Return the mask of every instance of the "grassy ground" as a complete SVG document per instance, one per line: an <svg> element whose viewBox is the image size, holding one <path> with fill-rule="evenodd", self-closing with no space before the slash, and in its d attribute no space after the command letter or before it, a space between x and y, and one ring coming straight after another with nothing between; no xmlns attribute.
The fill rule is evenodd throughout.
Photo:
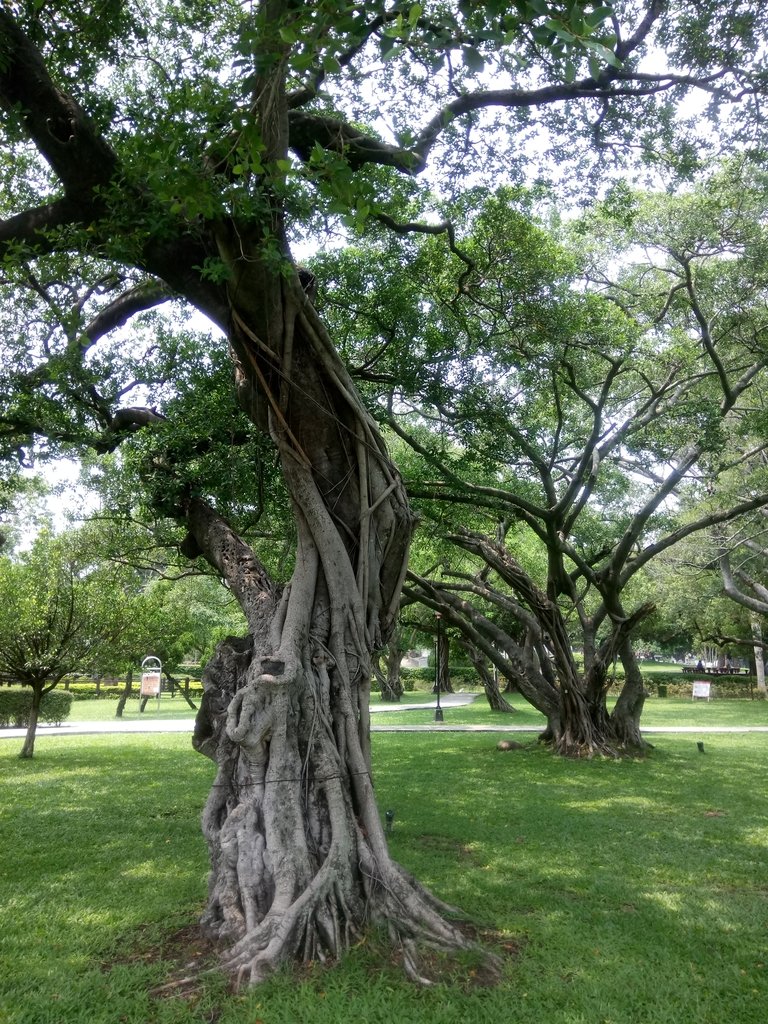
<svg viewBox="0 0 768 1024"><path fill-rule="evenodd" d="M194 718L195 712L182 697L163 695L159 702L154 698L149 701L144 712L139 712L139 698L133 698L126 703L122 717L128 721L188 718ZM71 706L70 721L106 721L114 718L118 701L111 699L91 699L74 701ZM199 705L199 701L192 702Z"/></svg>
<svg viewBox="0 0 768 1024"><path fill-rule="evenodd" d="M725 699L709 701L651 697L646 701L642 722L645 727L673 725L709 725L713 726L768 725L768 702L748 699ZM518 725L543 726L544 717L519 696L510 698L516 713L509 715L490 711L482 692L470 706L443 709L446 722L456 724ZM143 714L139 713L139 702L135 699L128 702L123 717L126 721L180 719L193 718L195 713L183 699L164 696L159 703L152 699ZM90 700L73 702L70 721L108 721L114 719L116 702L111 700ZM428 724L434 722L434 709L401 711L375 714L373 724ZM435 703L433 693L418 691L403 695L402 703ZM373 709L380 703L378 695L374 693L371 704Z"/></svg>
<svg viewBox="0 0 768 1024"><path fill-rule="evenodd" d="M707 701L678 698L653 698L646 700L641 723L646 729L655 726L725 726L768 725L768 702L748 699L727 699ZM511 696L510 701L516 713L508 714L491 711L484 697L480 694L470 706L444 707L444 719L447 724L522 725L538 728L544 726L545 718L519 696ZM373 724L434 724L434 709L429 709L381 713L373 716ZM402 700L409 703L414 696L420 701L435 703L433 694L406 694Z"/></svg>
<svg viewBox="0 0 768 1024"><path fill-rule="evenodd" d="M707 754L699 755L693 737L660 736L654 756L643 762L566 763L534 745L505 754L495 751L495 735L434 734L374 736L374 765L380 807L394 809L394 854L442 896L497 933L507 953L502 984L495 988L476 987L467 971L430 990L415 990L373 940L363 944L339 967L277 977L257 990L235 996L215 973L190 991L151 992L196 959L189 930L204 898L207 859L197 823L214 767L190 750L188 736L120 736L40 738L34 762L19 762L13 743L0 744L0 774L3 778L0 931L0 1020L5 1024L299 1024L385 1024L491 1024L507 1020L535 1024L763 1024L768 997L768 887L765 876L768 812L765 735L707 737Z"/></svg>

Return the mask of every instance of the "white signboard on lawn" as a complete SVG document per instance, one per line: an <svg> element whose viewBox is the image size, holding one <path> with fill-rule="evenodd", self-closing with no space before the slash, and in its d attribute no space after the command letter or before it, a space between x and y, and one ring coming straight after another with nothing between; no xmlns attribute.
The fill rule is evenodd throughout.
<svg viewBox="0 0 768 1024"><path fill-rule="evenodd" d="M154 672L146 672L142 674L141 687L141 696L146 697L159 696L160 693L161 679L160 673Z"/></svg>
<svg viewBox="0 0 768 1024"><path fill-rule="evenodd" d="M710 693L711 683L708 681L694 681L693 684L692 699L699 698L704 698L708 700L710 699Z"/></svg>

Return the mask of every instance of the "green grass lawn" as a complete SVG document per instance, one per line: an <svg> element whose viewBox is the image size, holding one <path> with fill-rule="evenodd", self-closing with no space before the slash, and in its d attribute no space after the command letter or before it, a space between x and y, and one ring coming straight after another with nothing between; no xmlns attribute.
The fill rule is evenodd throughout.
<svg viewBox="0 0 768 1024"><path fill-rule="evenodd" d="M554 758L534 743L510 754L496 751L494 734L373 735L375 778L381 808L395 810L392 846L396 856L446 900L461 907L514 950L498 988L475 988L467 975L428 990L415 989L374 940L357 947L341 966L279 976L254 991L232 996L220 976L212 974L190 992L151 995L179 967L180 931L193 924L204 899L207 863L198 823L214 766L191 751L188 736L40 737L34 762L20 762L14 743L0 743L2 874L0 909L0 1020L5 1024L300 1024L390 1024L498 1024L762 1024L768 1002L768 931L766 737L758 734L708 736L704 756L697 751L694 737L660 736L652 756L643 762L572 762Z"/></svg>
<svg viewBox="0 0 768 1024"><path fill-rule="evenodd" d="M144 713L139 712L140 700L135 697L126 702L122 716L125 720L194 718L195 712L182 697L163 695L159 702L153 698L148 702ZM70 716L70 721L106 721L114 718L118 701L113 699L89 699L73 701ZM195 704L199 705L199 700L192 700Z"/></svg>
<svg viewBox="0 0 768 1024"><path fill-rule="evenodd" d="M642 718L642 726L725 726L768 725L768 701L741 699L726 699L707 701L678 698L661 698L653 697L646 700ZM511 695L510 701L516 712L511 714L492 711L481 693L470 706L444 707L444 719L446 724L520 725L543 728L545 721L543 716L518 695ZM428 709L380 713L372 716L372 724L434 724L434 694L404 694L403 703L430 702L433 706Z"/></svg>

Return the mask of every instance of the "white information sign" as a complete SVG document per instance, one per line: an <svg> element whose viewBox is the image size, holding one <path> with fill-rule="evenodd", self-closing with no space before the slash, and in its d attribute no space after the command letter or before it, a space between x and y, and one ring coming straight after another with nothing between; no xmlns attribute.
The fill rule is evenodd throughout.
<svg viewBox="0 0 768 1024"><path fill-rule="evenodd" d="M694 681L693 684L692 699L701 698L709 700L710 698L710 693L711 683L708 681Z"/></svg>
<svg viewBox="0 0 768 1024"><path fill-rule="evenodd" d="M159 696L160 692L161 677L159 672L145 672L142 674L141 687L141 697L152 697Z"/></svg>
<svg viewBox="0 0 768 1024"><path fill-rule="evenodd" d="M161 682L162 664L159 658L152 656L148 656L142 662L142 672L140 694L142 700L146 698L156 697L159 705L161 686ZM144 705L143 703L140 710L143 710Z"/></svg>

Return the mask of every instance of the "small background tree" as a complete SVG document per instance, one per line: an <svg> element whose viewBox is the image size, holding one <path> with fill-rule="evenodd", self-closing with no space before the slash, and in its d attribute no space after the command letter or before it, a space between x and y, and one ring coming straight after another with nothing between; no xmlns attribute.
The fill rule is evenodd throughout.
<svg viewBox="0 0 768 1024"><path fill-rule="evenodd" d="M29 549L16 556L0 558L0 671L10 679L32 689L33 697L28 729L20 756L27 759L33 756L41 699L68 673L98 664L117 641L129 620L127 592L113 566L94 565L82 546L82 537L74 534L57 537L44 530Z"/></svg>

